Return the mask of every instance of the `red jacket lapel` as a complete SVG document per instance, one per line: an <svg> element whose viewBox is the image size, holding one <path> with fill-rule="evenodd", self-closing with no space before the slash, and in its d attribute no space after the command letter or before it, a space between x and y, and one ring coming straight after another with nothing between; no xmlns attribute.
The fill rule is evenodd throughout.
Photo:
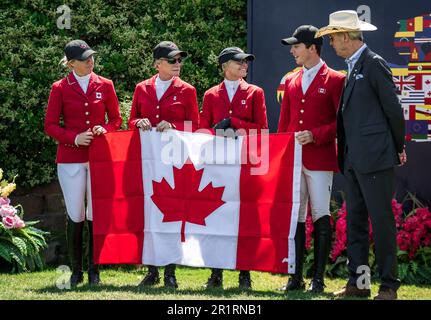
<svg viewBox="0 0 431 320"><path fill-rule="evenodd" d="M78 82L75 77L73 73L74 72L70 72L68 76L66 77L67 81L67 82L74 91L79 94L85 97L86 96Z"/></svg>
<svg viewBox="0 0 431 320"><path fill-rule="evenodd" d="M315 77L309 87L305 95L305 97L311 94L320 86L321 86L324 81L324 79L326 76L328 72L328 69L325 63L324 63L317 73Z"/></svg>
<svg viewBox="0 0 431 320"><path fill-rule="evenodd" d="M173 94L178 91L178 90L182 85L181 81L178 77L174 77L171 84L165 92L160 99L160 102L167 98Z"/></svg>
<svg viewBox="0 0 431 320"><path fill-rule="evenodd" d="M155 81L157 77L157 74L156 74L145 82L146 86L145 87L149 97L150 97L156 102L154 103L158 103L158 101L155 86Z"/></svg>
<svg viewBox="0 0 431 320"><path fill-rule="evenodd" d="M225 101L226 105L230 105L231 103L228 96L227 90L225 86L224 81L219 85L218 90L219 96Z"/></svg>
<svg viewBox="0 0 431 320"><path fill-rule="evenodd" d="M236 104L238 100L245 100L246 97L245 94L247 90L249 85L248 84L245 80L241 79L240 83L236 92L232 100L232 105Z"/></svg>
<svg viewBox="0 0 431 320"><path fill-rule="evenodd" d="M296 91L302 94L300 95L304 95L304 94L302 90L302 83L303 69L301 68L298 72L296 76L293 80L294 87L295 91Z"/></svg>
<svg viewBox="0 0 431 320"><path fill-rule="evenodd" d="M88 86L86 95L89 96L91 95L96 88L98 88L101 83L101 82L98 76L97 76L93 71L90 76L90 78Z"/></svg>

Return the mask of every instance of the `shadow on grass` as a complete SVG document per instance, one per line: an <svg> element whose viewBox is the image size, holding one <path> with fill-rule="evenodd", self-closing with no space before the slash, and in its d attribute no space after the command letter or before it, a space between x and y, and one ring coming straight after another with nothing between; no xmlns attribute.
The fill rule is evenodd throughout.
<svg viewBox="0 0 431 320"><path fill-rule="evenodd" d="M112 292L132 293L140 295L156 296L160 295L161 300L166 294L179 295L191 295L208 296L208 298L227 298L242 295L259 298L260 297L273 298L280 299L285 295L280 292L267 291L243 290L238 288L216 289L191 289L189 288L181 289L181 287L177 289L166 288L162 286L143 288L136 285L123 285L119 286L108 284L102 284L98 286L92 286L85 284L83 284L69 290L59 289L54 286L50 286L38 289L33 291L40 294L53 293L61 295L71 292L80 293Z"/></svg>
<svg viewBox="0 0 431 320"><path fill-rule="evenodd" d="M225 299L234 298L247 299L248 296L251 299L288 300L317 300L321 299L338 300L368 300L365 298L335 298L331 292L327 292L320 294L312 294L305 291L285 292L280 291L258 290L246 290L238 288L216 289L187 289L173 289L162 287L151 287L145 288L132 285L125 285L119 286L108 284L102 284L98 286L92 286L85 284L69 290L59 289L54 286L50 286L38 289L33 291L39 294L56 294L60 296L71 292L78 293L114 292L135 294L142 296L145 300L145 296L160 296L160 299L166 299L166 295L175 295L182 296L187 295L192 296L207 297L207 299Z"/></svg>

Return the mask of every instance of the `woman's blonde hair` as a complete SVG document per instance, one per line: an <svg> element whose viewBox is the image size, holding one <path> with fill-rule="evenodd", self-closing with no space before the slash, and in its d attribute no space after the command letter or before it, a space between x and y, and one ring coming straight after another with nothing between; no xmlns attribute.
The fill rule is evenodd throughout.
<svg viewBox="0 0 431 320"><path fill-rule="evenodd" d="M70 60L69 61L65 55L60 61L59 64L63 66L65 68L71 68L71 67L70 63L74 61L74 59Z"/></svg>
<svg viewBox="0 0 431 320"><path fill-rule="evenodd" d="M225 70L226 70L228 66L233 60L229 60L221 64L221 75L224 76L225 76Z"/></svg>

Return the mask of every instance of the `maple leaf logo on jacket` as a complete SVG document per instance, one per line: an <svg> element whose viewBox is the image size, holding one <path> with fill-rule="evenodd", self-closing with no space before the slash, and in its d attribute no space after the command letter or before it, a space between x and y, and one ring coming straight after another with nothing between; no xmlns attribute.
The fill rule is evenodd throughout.
<svg viewBox="0 0 431 320"><path fill-rule="evenodd" d="M164 216L162 222L171 222L182 221L181 230L181 242L185 242L185 237L184 232L186 222L192 223L205 226L205 219L226 202L221 199L223 194L225 187L213 187L212 182L205 186L203 190L199 191L199 188L204 169L196 170L192 162L188 159L181 168L173 167L175 187L173 189L164 178L160 182L152 181L153 187L153 194L151 198L156 206L157 206Z"/></svg>

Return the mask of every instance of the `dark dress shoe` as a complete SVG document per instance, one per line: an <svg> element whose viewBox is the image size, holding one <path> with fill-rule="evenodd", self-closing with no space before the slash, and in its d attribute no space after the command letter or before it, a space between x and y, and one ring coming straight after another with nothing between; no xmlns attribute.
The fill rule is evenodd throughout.
<svg viewBox="0 0 431 320"><path fill-rule="evenodd" d="M70 278L70 285L73 287L77 286L78 284L83 282L84 278L83 277L83 273L81 272L77 272L79 273L72 273L71 277Z"/></svg>
<svg viewBox="0 0 431 320"><path fill-rule="evenodd" d="M305 285L304 280L291 277L288 281L287 284L278 289L280 291L290 291L301 290L305 290Z"/></svg>
<svg viewBox="0 0 431 320"><path fill-rule="evenodd" d="M100 276L98 272L91 272L89 273L88 274L88 283L91 285L96 285L96 286L101 284Z"/></svg>
<svg viewBox="0 0 431 320"><path fill-rule="evenodd" d="M338 298L347 297L370 297L371 293L371 289L360 289L356 287L358 286L352 285L347 285L347 286L338 291L337 291L333 293L335 297L340 297Z"/></svg>
<svg viewBox="0 0 431 320"><path fill-rule="evenodd" d="M325 285L323 281L324 280L318 279L313 279L311 282L309 287L307 291L310 293L319 294L324 292L324 289Z"/></svg>
<svg viewBox="0 0 431 320"><path fill-rule="evenodd" d="M158 272L148 272L146 276L144 278L139 285L140 287L145 286L152 286L159 283L160 282L160 278Z"/></svg>
<svg viewBox="0 0 431 320"><path fill-rule="evenodd" d="M165 288L174 288L174 289L178 288L178 283L177 285L176 277L172 275L169 275L164 277L164 284Z"/></svg>
<svg viewBox="0 0 431 320"><path fill-rule="evenodd" d="M214 288L221 288L223 285L223 281L222 276L220 276L212 274L210 278L208 280L205 286L207 289Z"/></svg>
<svg viewBox="0 0 431 320"><path fill-rule="evenodd" d="M252 288L252 283L249 271L241 271L239 275L239 288L248 290Z"/></svg>
<svg viewBox="0 0 431 320"><path fill-rule="evenodd" d="M381 287L377 296L374 297L374 300L396 300L397 298L397 292L393 289L391 288Z"/></svg>

